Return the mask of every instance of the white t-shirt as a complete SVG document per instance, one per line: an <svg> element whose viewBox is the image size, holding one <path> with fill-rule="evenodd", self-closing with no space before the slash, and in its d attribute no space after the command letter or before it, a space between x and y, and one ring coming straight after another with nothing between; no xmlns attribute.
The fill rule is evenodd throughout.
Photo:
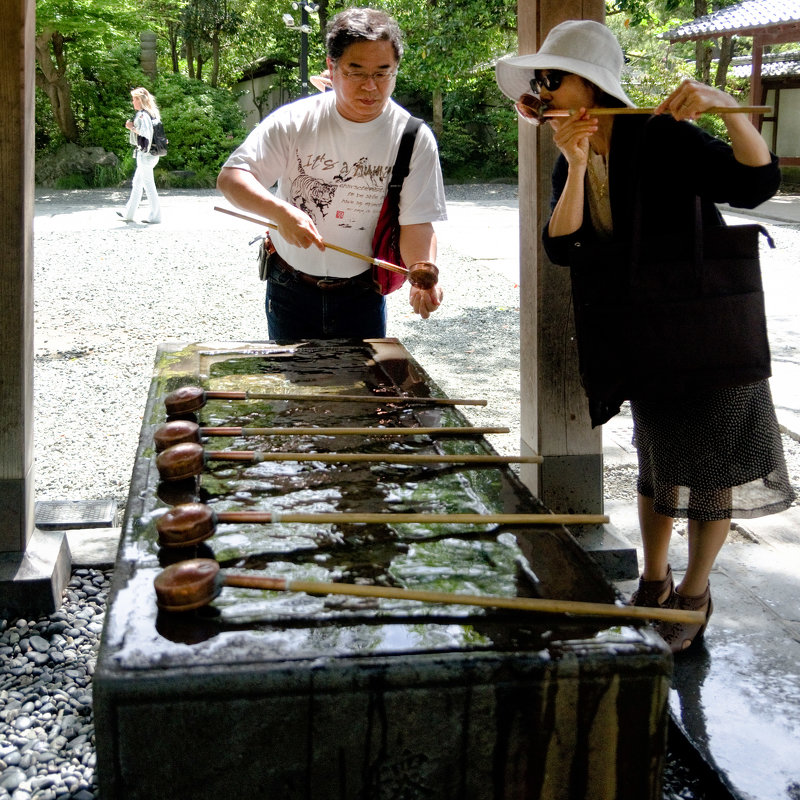
<svg viewBox="0 0 800 800"><path fill-rule="evenodd" d="M391 100L377 119L364 123L352 122L341 116L335 107L335 92L329 91L293 102L277 109L264 119L232 154L223 166L244 169L252 173L264 187L269 189L277 182L276 196L307 212L325 241L371 257L373 237L409 112ZM430 129L423 124L418 131L407 176L401 194L399 219L401 226L446 220L446 204L436 141ZM275 231L269 233L279 253L289 264L306 273L336 277L351 277L367 269L365 262L329 249L322 252L313 246L306 249L290 245Z"/></svg>

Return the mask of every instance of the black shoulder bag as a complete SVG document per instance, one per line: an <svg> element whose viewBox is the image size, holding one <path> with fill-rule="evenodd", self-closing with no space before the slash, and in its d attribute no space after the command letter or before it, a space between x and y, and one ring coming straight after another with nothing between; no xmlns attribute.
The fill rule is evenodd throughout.
<svg viewBox="0 0 800 800"><path fill-rule="evenodd" d="M379 217L372 243L373 257L404 267L399 247L399 238L400 228L398 219L400 195L404 180L409 172L410 160L418 129L424 121L412 116L407 121L391 176L388 189ZM391 293L402 286L405 281L405 275L388 270L378 266L373 266L372 271L373 279L379 292L384 295Z"/></svg>
<svg viewBox="0 0 800 800"><path fill-rule="evenodd" d="M682 243L668 233L656 240L645 240L642 235L640 191L634 214L634 231L630 250L614 244L577 248L570 265L580 373L589 401L592 426L601 425L617 413L623 400L641 397L670 397L745 384L768 378L772 374L759 257L759 238L763 234L773 248L774 242L761 224L704 227L699 196L695 200L694 230L692 240Z"/></svg>
<svg viewBox="0 0 800 800"><path fill-rule="evenodd" d="M153 122L153 135L148 147L148 140L147 138L137 134L137 142L139 149L152 155L163 156L167 155L168 141L162 121ZM149 112L142 112L148 114L152 121L154 119Z"/></svg>

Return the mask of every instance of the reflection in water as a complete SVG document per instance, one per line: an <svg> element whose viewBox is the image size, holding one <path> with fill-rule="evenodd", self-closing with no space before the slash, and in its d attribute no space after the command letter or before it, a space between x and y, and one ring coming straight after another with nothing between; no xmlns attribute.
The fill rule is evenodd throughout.
<svg viewBox="0 0 800 800"><path fill-rule="evenodd" d="M718 632L719 640L714 640L714 659L704 644L676 657L670 704L688 738L707 762L732 783L742 795L756 797L760 800L787 800L796 794L797 769L800 738L800 681L797 674L787 673L785 661L771 666L767 654L753 652L746 636L725 642L725 632ZM730 725L731 719L738 719L738 725Z"/></svg>

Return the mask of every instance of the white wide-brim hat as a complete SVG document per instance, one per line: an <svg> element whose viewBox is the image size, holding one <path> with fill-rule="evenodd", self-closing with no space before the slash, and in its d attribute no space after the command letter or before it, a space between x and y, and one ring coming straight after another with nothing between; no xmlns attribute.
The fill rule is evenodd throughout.
<svg viewBox="0 0 800 800"><path fill-rule="evenodd" d="M603 24L590 20L567 20L551 29L537 53L519 56L504 56L498 60L495 67L497 83L502 92L513 101L517 101L521 95L532 92L530 83L535 70L557 69L581 76L629 107L635 106L621 86L620 78L624 62L623 52L614 34Z"/></svg>

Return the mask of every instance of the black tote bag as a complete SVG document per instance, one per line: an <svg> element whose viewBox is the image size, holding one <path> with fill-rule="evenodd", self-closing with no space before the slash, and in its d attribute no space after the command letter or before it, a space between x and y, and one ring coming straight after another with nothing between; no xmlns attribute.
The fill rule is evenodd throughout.
<svg viewBox="0 0 800 800"><path fill-rule="evenodd" d="M593 427L616 415L623 400L641 397L667 397L750 383L771 376L770 357L759 256L759 238L764 235L772 248L774 243L762 225L703 226L699 198L695 198L695 236L684 243L666 235L655 241L642 238L640 218L635 220L631 248L608 244L576 249L570 265L580 373L589 401Z"/></svg>

